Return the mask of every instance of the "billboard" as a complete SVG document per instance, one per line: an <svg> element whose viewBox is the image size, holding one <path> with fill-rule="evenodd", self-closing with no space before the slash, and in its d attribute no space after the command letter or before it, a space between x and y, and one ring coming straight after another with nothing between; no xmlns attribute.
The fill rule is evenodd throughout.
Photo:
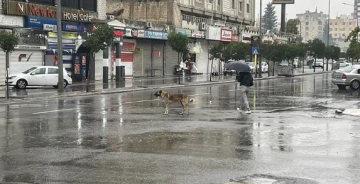
<svg viewBox="0 0 360 184"><path fill-rule="evenodd" d="M272 0L272 4L294 4L295 2L295 0Z"/></svg>

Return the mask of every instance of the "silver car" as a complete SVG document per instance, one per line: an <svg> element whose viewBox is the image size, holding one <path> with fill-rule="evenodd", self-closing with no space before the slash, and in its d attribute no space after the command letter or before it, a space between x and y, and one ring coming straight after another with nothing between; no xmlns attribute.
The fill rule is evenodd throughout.
<svg viewBox="0 0 360 184"><path fill-rule="evenodd" d="M334 71L332 74L332 82L333 84L338 86L339 89L345 89L347 85L351 87L351 89L356 90L360 89L360 65L353 65Z"/></svg>

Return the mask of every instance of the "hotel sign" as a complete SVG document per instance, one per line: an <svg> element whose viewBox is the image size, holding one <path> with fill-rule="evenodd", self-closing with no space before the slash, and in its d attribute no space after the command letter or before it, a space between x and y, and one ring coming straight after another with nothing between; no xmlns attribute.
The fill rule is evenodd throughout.
<svg viewBox="0 0 360 184"><path fill-rule="evenodd" d="M15 15L32 16L50 18L56 18L56 7L52 6L40 5L39 4L27 3L16 1L7 1L7 9L6 13L8 14ZM62 20L68 21L79 22L91 22L93 18L97 17L96 16L96 13L88 11L78 10L74 9L62 8Z"/></svg>
<svg viewBox="0 0 360 184"><path fill-rule="evenodd" d="M294 4L295 2L295 0L272 0L272 4Z"/></svg>

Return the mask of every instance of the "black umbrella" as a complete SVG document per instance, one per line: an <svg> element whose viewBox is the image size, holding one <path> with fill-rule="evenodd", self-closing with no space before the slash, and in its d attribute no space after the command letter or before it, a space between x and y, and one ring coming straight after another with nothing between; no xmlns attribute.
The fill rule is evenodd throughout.
<svg viewBox="0 0 360 184"><path fill-rule="evenodd" d="M234 70L238 72L251 72L251 67L250 69L249 65L244 62L240 61L234 61L227 63L225 66L226 69L230 70Z"/></svg>

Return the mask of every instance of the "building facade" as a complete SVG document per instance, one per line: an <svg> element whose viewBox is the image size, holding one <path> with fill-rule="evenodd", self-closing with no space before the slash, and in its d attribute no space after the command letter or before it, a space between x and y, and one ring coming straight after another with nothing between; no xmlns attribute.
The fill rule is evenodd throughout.
<svg viewBox="0 0 360 184"><path fill-rule="evenodd" d="M132 58L132 69L129 64L125 70L132 70L133 77L154 75L173 75L174 68L178 63L178 54L171 49L167 42L167 31L175 31L187 35L193 42L189 44L190 50L190 60L195 63L198 73L210 73L212 67L213 71L222 70L222 63L219 61L215 61L213 66L209 66L209 50L211 46L217 43L222 42L241 41L240 32L245 29L245 26L253 26L255 21L255 1L249 0L172 0L144 1L122 0L124 1L107 0L107 13L115 18L126 24L128 34L125 37L124 42L131 42L135 44ZM136 32L136 37L133 33Z"/></svg>
<svg viewBox="0 0 360 184"><path fill-rule="evenodd" d="M343 15L339 16L334 19L330 19L330 35L337 46L340 47L342 52L346 52L346 51L349 46L349 42L345 42L346 38L347 38L351 31L355 29L357 25L356 19L353 18L353 16Z"/></svg>
<svg viewBox="0 0 360 184"><path fill-rule="evenodd" d="M300 21L301 26L298 26L299 33L300 33L302 37L304 42L307 42L308 40L312 40L316 38L323 40L327 33L326 31L324 32L325 27L326 29L328 16L322 12L317 12L317 10L313 11L315 12L306 11L305 13L296 15L297 17Z"/></svg>

